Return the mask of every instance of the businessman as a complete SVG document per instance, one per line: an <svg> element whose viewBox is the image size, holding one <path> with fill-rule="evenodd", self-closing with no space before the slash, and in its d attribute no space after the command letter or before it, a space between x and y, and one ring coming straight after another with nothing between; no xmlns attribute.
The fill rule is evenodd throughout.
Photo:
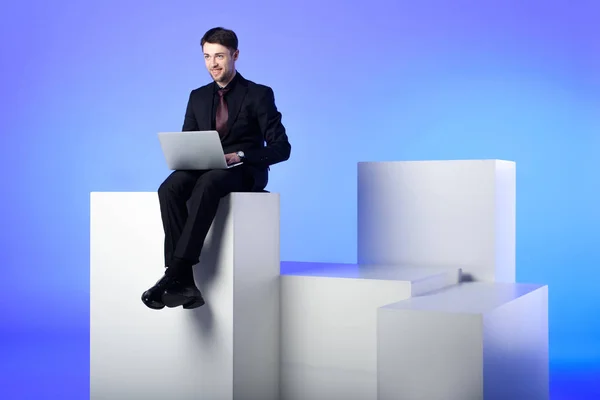
<svg viewBox="0 0 600 400"><path fill-rule="evenodd" d="M233 31L219 27L208 30L201 41L206 67L213 82L192 91L189 97L182 130L187 131L216 130L219 134L228 165L243 162L240 166L220 170L178 170L171 173L157 190L165 237L164 247L165 273L153 286L142 294L142 302L151 309L182 306L187 309L197 308L204 304L204 300L194 281L192 267L198 262L204 241L217 211L220 199L232 192L260 191L267 186L269 166L286 160L290 157L291 147L282 121L282 116L275 105L274 94L271 88L245 79L235 68L239 56L238 39Z"/></svg>

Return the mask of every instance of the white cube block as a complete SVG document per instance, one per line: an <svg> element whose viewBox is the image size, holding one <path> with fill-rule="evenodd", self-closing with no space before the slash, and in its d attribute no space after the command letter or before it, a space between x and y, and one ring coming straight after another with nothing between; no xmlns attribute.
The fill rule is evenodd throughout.
<svg viewBox="0 0 600 400"><path fill-rule="evenodd" d="M91 399L131 400L200 399L279 399L279 195L271 193L234 193L223 198L206 240L199 264L195 266L195 279L206 301L204 306L191 310L180 308L149 309L141 301L141 294L158 280L164 272L163 242L164 238L157 193L91 193L91 232L90 355Z"/></svg>
<svg viewBox="0 0 600 400"><path fill-rule="evenodd" d="M377 396L377 348L376 337L377 309L381 306L457 283L459 278L459 270L431 270L419 268L385 266L377 267L348 264L298 263L282 263L281 274L282 350L281 357L281 400L327 400L334 399L357 400L375 400Z"/></svg>
<svg viewBox="0 0 600 400"><path fill-rule="evenodd" d="M549 395L548 350L548 286L504 283L465 283L431 295L416 297L380 308L378 312L378 400L479 400L506 400L510 399L547 400Z"/></svg>
<svg viewBox="0 0 600 400"><path fill-rule="evenodd" d="M501 160L457 160L450 161L366 162L358 164L358 262L366 264L406 264L413 265L462 267L464 273L474 280L490 282L515 282L515 212L516 208L515 163Z"/></svg>

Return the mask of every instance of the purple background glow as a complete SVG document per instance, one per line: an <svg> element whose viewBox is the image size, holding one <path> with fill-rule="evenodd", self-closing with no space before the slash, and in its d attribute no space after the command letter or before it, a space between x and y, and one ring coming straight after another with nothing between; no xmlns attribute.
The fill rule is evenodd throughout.
<svg viewBox="0 0 600 400"><path fill-rule="evenodd" d="M301 2L262 1L194 2L103 1L21 1L4 4L0 18L2 115L0 157L2 180L0 223L4 286L0 293L0 387L10 399L88 398L89 191L155 191L167 173L155 133L162 130L180 130L189 91L209 81L198 43L208 28L221 25L234 29L240 37L240 71L246 78L272 86L292 143L292 159L273 168L268 189L282 194L282 256L283 260L354 262L356 251L356 162L361 161L486 158L510 159L517 162L517 279L522 282L547 283L550 287L550 332L554 398L570 395L589 396L600 388L580 383L600 380L594 371L600 366L599 271L600 182L597 163L600 146L600 3L593 1L407 1L375 0L358 3L308 0Z"/></svg>

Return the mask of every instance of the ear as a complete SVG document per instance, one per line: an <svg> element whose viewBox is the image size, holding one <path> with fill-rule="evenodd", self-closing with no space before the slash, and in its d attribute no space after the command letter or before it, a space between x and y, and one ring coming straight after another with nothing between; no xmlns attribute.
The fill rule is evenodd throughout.
<svg viewBox="0 0 600 400"><path fill-rule="evenodd" d="M239 49L237 49L233 54L233 60L236 61L237 61L237 60L239 56Z"/></svg>

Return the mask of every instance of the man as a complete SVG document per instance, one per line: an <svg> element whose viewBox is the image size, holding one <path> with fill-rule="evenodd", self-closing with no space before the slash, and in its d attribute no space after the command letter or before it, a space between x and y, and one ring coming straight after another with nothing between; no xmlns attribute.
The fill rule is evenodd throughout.
<svg viewBox="0 0 600 400"><path fill-rule="evenodd" d="M259 191L267 186L269 166L286 160L290 157L291 146L281 121L281 113L276 109L272 88L244 79L236 69L235 64L239 56L237 36L233 31L218 27L207 31L201 41L206 67L214 82L192 91L189 97L182 131L218 130L228 164L244 163L228 169L196 171L176 170L159 186L158 195L165 236L165 274L155 285L142 294L142 302L151 309L182 306L187 309L199 307L205 303L194 282L192 266L198 262L203 244L216 213L221 198L232 192Z"/></svg>

